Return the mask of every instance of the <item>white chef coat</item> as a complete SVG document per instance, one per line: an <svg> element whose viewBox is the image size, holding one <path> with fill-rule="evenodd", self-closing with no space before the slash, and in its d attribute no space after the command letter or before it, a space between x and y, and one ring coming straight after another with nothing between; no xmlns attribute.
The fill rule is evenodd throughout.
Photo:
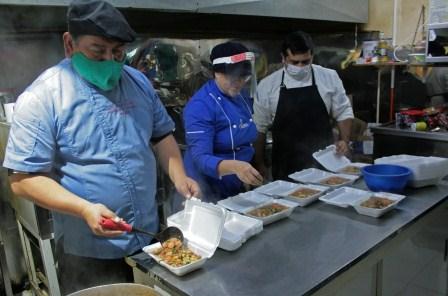
<svg viewBox="0 0 448 296"><path fill-rule="evenodd" d="M330 69L317 65L312 65L317 86L320 95L324 102L328 112L336 121L340 121L354 117L353 110L344 88L341 80L335 70ZM254 119L258 132L266 133L271 126L273 122L275 115L279 98L280 87L284 66L282 68L261 80L257 88L257 97L254 101ZM308 86L312 84L311 73L304 79L299 81L290 76L285 70L284 83L287 88L292 88Z"/></svg>

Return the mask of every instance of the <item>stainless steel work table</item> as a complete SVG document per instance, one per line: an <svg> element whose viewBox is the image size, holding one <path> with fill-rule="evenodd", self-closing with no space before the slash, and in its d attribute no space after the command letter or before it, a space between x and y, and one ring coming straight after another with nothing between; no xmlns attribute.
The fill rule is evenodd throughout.
<svg viewBox="0 0 448 296"><path fill-rule="evenodd" d="M128 263L133 266L135 271L150 276L153 282L173 293L183 295L275 295L332 294L337 288L337 282L362 268L371 267L381 269L381 260L387 249L411 233L437 212L445 211L448 203L448 182L442 181L440 185L417 189L407 189L405 193L408 197L401 202L397 208L378 219L360 215L352 208L340 208L318 201L304 208L297 208L289 218L267 225L261 233L251 238L239 249L233 252L229 252L218 249L212 258L208 260L202 268L184 276L178 277L153 261L146 254L141 253L128 258ZM358 181L354 187L365 188L364 181ZM381 289L377 284L373 289Z"/></svg>

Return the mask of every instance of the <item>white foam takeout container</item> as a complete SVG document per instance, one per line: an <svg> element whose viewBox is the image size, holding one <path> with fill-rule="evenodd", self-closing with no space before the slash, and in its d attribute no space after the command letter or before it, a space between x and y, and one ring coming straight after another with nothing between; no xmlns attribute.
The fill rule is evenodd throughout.
<svg viewBox="0 0 448 296"><path fill-rule="evenodd" d="M226 218L226 210L218 206L193 200L186 200L182 225L173 225L178 227L182 230L184 237L184 243L188 248L201 257L199 260L180 267L174 267L161 260L161 258L153 253L156 249L161 247L160 243L156 243L143 248L143 251L153 258L157 262L176 275L181 276L199 268L204 264L207 259L212 257L220 241Z"/></svg>
<svg viewBox="0 0 448 296"><path fill-rule="evenodd" d="M410 180L408 184L413 187L421 187L431 185L436 185L444 177L448 174L448 158L437 157L429 156L431 157L418 156L402 154L379 158L375 160L375 164L394 164L403 166L408 168L412 171L412 175Z"/></svg>
<svg viewBox="0 0 448 296"><path fill-rule="evenodd" d="M246 240L255 235L259 233L263 230L263 225L262 221L257 219L246 216L233 212L228 212L226 216L224 227L219 245L220 248L229 251L233 251L239 248Z"/></svg>
<svg viewBox="0 0 448 296"><path fill-rule="evenodd" d="M370 164L365 163L352 163L348 158L343 155L338 155L336 152L336 145L330 145L324 149L313 153L313 157L326 169L332 172L340 173L357 175L361 175L361 168ZM355 173L356 172L348 172L344 170L350 167L355 167L359 169L359 171Z"/></svg>
<svg viewBox="0 0 448 296"><path fill-rule="evenodd" d="M358 175L340 174L332 173L322 170L314 168L309 168L289 175L288 177L299 182L306 183L312 183L314 184L328 186L332 188L336 188L351 184L353 184L359 177ZM322 184L321 182L328 178L334 176L344 178L349 180L345 183L334 185Z"/></svg>
<svg viewBox="0 0 448 296"><path fill-rule="evenodd" d="M227 198L223 200L218 201L218 205L219 205L229 210L234 211L239 213L243 213L256 207L262 204L273 200L273 198L258 192L252 191L247 191L249 192L242 193L232 197Z"/></svg>
<svg viewBox="0 0 448 296"><path fill-rule="evenodd" d="M228 251L233 251L239 248L246 240L262 231L264 226L260 220L245 216L234 212L230 212L226 210L226 217L218 247ZM174 226L183 229L188 223L188 214L185 213L185 209L168 217L167 222L168 226Z"/></svg>
<svg viewBox="0 0 448 296"><path fill-rule="evenodd" d="M396 207L399 202L407 196L402 195L394 194L386 192L374 192L376 193L372 193L369 197L361 199L358 200L353 206L358 213L361 214L377 218ZM380 209L376 208L372 208L361 206L362 205L360 204L371 197L384 197L393 200L393 204L392 202L389 206Z"/></svg>
<svg viewBox="0 0 448 296"><path fill-rule="evenodd" d="M297 184L299 185L295 188L290 190L291 191L286 192L282 195L280 196L295 203L302 207L306 206L311 203L317 200L319 197L330 189L330 187L320 185L306 184ZM293 193L302 188L306 188L315 190L319 191L319 192L309 196L303 198L295 197L291 195Z"/></svg>
<svg viewBox="0 0 448 296"><path fill-rule="evenodd" d="M271 201L263 203L256 207L254 207L245 211L244 214L250 217L261 220L264 226L274 222L290 216L293 211L298 205L299 204L283 199L275 199L271 200ZM259 217L249 214L250 211L256 209L256 208L268 205L274 203L276 203L288 207L284 210L269 216L265 217Z"/></svg>
<svg viewBox="0 0 448 296"><path fill-rule="evenodd" d="M349 187L341 187L318 198L322 201L328 204L346 208L347 207L355 205L359 200L364 200L372 195L372 193L368 191L363 190Z"/></svg>
<svg viewBox="0 0 448 296"><path fill-rule="evenodd" d="M299 188L300 184L295 183L281 180L278 180L274 181L256 188L254 191L260 193L274 197L282 197L286 196L288 192L294 191Z"/></svg>

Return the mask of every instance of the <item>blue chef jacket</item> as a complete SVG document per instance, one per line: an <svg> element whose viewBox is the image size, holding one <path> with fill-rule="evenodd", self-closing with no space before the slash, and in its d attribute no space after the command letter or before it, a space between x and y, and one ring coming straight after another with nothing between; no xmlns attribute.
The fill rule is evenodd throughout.
<svg viewBox="0 0 448 296"><path fill-rule="evenodd" d="M165 135L174 129L174 124L145 76L132 68L125 66L118 86L110 91L101 91L80 77L72 67L70 60L66 59L46 71L29 86L17 101L3 166L14 170L26 172L50 172L63 187L77 195L94 203L102 203L134 226L155 232L159 224L155 199L156 185L156 164L154 155L149 145L151 139ZM119 258L137 251L149 243L151 237L132 234L127 234L114 238L107 238L94 235L83 219L54 212L54 223L56 240L63 235L65 252L80 256L99 258Z"/></svg>
<svg viewBox="0 0 448 296"><path fill-rule="evenodd" d="M252 119L252 109L249 99L239 95L235 98L231 98L220 91L214 80L210 80L193 96L186 106L183 113L186 136L187 149L184 158L184 162L187 174L200 184L203 195L203 200L214 202L224 198L238 194L242 188L242 183L235 175L219 176L217 167L220 161L233 159L250 162L254 154L252 143L256 140L257 132L255 125Z"/></svg>

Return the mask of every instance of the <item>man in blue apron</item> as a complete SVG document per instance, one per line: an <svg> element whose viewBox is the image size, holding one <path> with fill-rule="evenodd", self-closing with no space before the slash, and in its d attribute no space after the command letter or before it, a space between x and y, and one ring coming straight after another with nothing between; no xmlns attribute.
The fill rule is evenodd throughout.
<svg viewBox="0 0 448 296"><path fill-rule="evenodd" d="M265 172L264 161L264 154L266 138L266 132L271 128L273 137L272 158L272 173L273 179L287 179L289 174L317 165L312 157L312 153L335 142L330 122L333 118L337 123L339 137L336 141L337 153L344 154L348 152L348 144L353 116L353 111L340 79L335 71L312 64L313 52L313 43L310 36L306 33L300 31L289 34L285 39L282 46L282 59L284 67L268 76L259 83L257 90L257 95L254 105L254 118L258 131L258 136L256 144L256 166L261 172Z"/></svg>
<svg viewBox="0 0 448 296"><path fill-rule="evenodd" d="M172 134L174 125L147 78L137 70L124 65L125 53L125 44L135 39L135 34L121 13L107 2L91 0L74 0L68 8L68 31L63 36L66 58L40 75L20 96L17 101L3 165L11 171L10 179L13 192L53 211L58 271L62 294L96 285L132 281L132 270L124 261L124 257L139 251L152 241L150 236L104 229L101 225L101 219L119 217L136 227L156 233L159 229L156 196L156 155L181 195L186 197L198 194L199 189L197 183L186 176L180 152Z"/></svg>

